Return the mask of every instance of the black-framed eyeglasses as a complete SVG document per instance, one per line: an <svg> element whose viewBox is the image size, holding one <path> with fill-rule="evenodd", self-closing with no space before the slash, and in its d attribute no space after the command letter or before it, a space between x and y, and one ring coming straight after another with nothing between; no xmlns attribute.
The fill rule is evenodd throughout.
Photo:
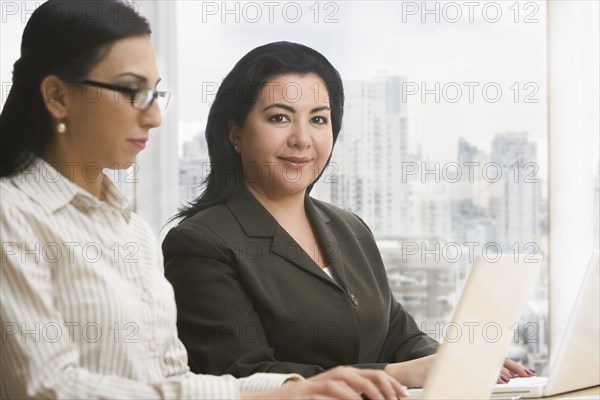
<svg viewBox="0 0 600 400"><path fill-rule="evenodd" d="M101 82L90 80L83 80L76 83L85 84L91 86L107 89L121 93L127 96L131 103L132 107L140 111L147 111L150 107L154 100L156 100L160 110L164 112L167 108L171 95L171 93L167 91L158 91L154 89L138 89Z"/></svg>

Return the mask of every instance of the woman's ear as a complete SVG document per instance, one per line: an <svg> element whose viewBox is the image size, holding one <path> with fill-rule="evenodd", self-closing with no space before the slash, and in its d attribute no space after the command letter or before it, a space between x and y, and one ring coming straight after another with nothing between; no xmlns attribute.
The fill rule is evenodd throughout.
<svg viewBox="0 0 600 400"><path fill-rule="evenodd" d="M61 79L55 75L48 75L40 82L40 90L44 104L51 115L57 120L61 120L67 117L69 94L67 84Z"/></svg>
<svg viewBox="0 0 600 400"><path fill-rule="evenodd" d="M228 122L229 140L237 153L239 153L241 140L240 139L241 130L233 120L232 120Z"/></svg>

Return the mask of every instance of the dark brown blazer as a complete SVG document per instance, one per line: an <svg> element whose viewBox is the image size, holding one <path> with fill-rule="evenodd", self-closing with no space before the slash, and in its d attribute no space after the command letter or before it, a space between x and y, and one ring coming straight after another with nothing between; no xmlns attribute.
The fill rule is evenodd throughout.
<svg viewBox="0 0 600 400"><path fill-rule="evenodd" d="M239 378L257 372L297 373L310 376L337 365L353 365L361 367L382 368L388 363L409 360L435 353L437 343L419 330L414 320L394 298L389 287L384 266L373 236L363 221L353 214L307 196L304 206L333 273L334 280L321 270L248 190L241 186L234 195L224 203L199 212L170 231L163 243L166 277L174 287L178 311L177 323L180 337L189 352L189 362L192 372L218 374L230 373Z"/></svg>

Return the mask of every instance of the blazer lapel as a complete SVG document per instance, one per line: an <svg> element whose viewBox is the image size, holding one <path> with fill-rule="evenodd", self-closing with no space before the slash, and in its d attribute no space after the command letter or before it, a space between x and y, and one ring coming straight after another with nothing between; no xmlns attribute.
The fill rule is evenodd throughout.
<svg viewBox="0 0 600 400"><path fill-rule="evenodd" d="M244 186L240 185L236 191L225 203L240 225L245 234L250 238L271 238L270 249L271 253L278 255L290 263L325 281L337 286L326 274L285 230L277 222L274 218ZM323 218L330 219L319 209L320 214L315 214L316 209L309 197L306 196L305 206L317 235L320 243L331 243L335 239L330 231L324 227ZM328 246L337 249L336 243ZM268 260L273 259L269 255Z"/></svg>
<svg viewBox="0 0 600 400"><path fill-rule="evenodd" d="M273 237L277 223L275 219L270 214L254 197L245 187L243 184L240 184L236 190L225 202L226 205L237 220L247 237Z"/></svg>
<svg viewBox="0 0 600 400"><path fill-rule="evenodd" d="M325 212L316 205L312 198L307 195L305 199L305 208L322 250L326 259L335 278L335 283L346 291L346 276L343 262L341 258L340 245L334 233L329 226L330 218Z"/></svg>

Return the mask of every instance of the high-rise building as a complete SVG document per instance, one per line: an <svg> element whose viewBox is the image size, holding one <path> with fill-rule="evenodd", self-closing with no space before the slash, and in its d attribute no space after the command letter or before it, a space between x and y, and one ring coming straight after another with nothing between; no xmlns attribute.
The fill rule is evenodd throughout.
<svg viewBox="0 0 600 400"><path fill-rule="evenodd" d="M528 140L527 132L496 134L492 142L491 163L484 172L485 179L493 185L490 202L490 211L494 226L496 241L503 250L514 252L518 251L525 252L535 246L539 238L539 212L541 197L541 187L537 161L537 148L535 143Z"/></svg>
<svg viewBox="0 0 600 400"><path fill-rule="evenodd" d="M382 75L370 80L344 83L346 99L344 122L332 160L332 165L326 178L320 183L316 193L329 192L320 196L343 208L350 210L361 216L376 234L381 237L398 235L406 231L408 189L402 184L401 165L407 158L407 119L406 106L402 99L404 77Z"/></svg>
<svg viewBox="0 0 600 400"><path fill-rule="evenodd" d="M456 183L452 185L453 189L451 202L452 228L454 239L464 243L483 242L487 243L492 240L494 233L491 228L489 212L490 190L491 183L487 182L484 178L483 172L489 162L489 155L461 137L458 143L458 157L456 167L460 174L456 179Z"/></svg>
<svg viewBox="0 0 600 400"><path fill-rule="evenodd" d="M415 237L423 237L436 236L448 241L453 237L452 214L452 207L453 200L452 195L455 184L444 180L441 173L441 167L439 162L422 161L418 164L421 171L415 179L410 179L406 184L410 189L409 208L411 233ZM429 175L425 171L429 171Z"/></svg>

